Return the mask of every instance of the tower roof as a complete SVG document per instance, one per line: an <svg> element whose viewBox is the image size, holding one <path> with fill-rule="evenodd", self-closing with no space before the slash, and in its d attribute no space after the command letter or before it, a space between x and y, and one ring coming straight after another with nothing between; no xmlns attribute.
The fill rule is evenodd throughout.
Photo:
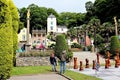
<svg viewBox="0 0 120 80"><path fill-rule="evenodd" d="M47 17L50 18L57 18L52 14L51 14Z"/></svg>

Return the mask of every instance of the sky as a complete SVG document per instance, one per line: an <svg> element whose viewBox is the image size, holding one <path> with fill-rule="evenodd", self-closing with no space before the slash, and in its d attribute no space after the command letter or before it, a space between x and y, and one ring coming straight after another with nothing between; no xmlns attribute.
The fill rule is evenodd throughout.
<svg viewBox="0 0 120 80"><path fill-rule="evenodd" d="M90 1L94 2L96 0L13 0L14 4L18 7L17 8L29 7L27 6L33 3L41 7L52 8L59 13L64 12L75 12L79 13L79 12L83 13L86 12L85 5L86 2Z"/></svg>

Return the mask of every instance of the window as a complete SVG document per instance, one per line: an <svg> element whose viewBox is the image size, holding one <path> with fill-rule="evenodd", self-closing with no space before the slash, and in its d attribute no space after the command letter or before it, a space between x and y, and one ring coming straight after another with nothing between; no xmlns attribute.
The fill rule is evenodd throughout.
<svg viewBox="0 0 120 80"><path fill-rule="evenodd" d="M41 35L44 37L45 37L45 34Z"/></svg>
<svg viewBox="0 0 120 80"><path fill-rule="evenodd" d="M61 31L63 31L63 28L61 28Z"/></svg>
<svg viewBox="0 0 120 80"><path fill-rule="evenodd" d="M33 43L36 43L36 41L35 39Z"/></svg>
<svg viewBox="0 0 120 80"><path fill-rule="evenodd" d="M25 35L22 35L22 41L25 41Z"/></svg>
<svg viewBox="0 0 120 80"><path fill-rule="evenodd" d="M36 37L36 34L34 34L34 37Z"/></svg>
<svg viewBox="0 0 120 80"><path fill-rule="evenodd" d="M38 34L38 37L42 36L40 35L42 34Z"/></svg>
<svg viewBox="0 0 120 80"><path fill-rule="evenodd" d="M23 33L25 33L25 30L23 30Z"/></svg>
<svg viewBox="0 0 120 80"><path fill-rule="evenodd" d="M51 20L51 25L53 25L53 22Z"/></svg>
<svg viewBox="0 0 120 80"><path fill-rule="evenodd" d="M53 30L53 26L51 26L51 30Z"/></svg>

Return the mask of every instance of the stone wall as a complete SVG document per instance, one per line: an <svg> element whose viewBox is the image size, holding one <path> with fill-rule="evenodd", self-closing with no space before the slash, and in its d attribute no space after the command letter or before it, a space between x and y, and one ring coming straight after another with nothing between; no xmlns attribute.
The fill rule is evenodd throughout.
<svg viewBox="0 0 120 80"><path fill-rule="evenodd" d="M37 66L46 65L50 65L49 57L17 57L16 62L16 66Z"/></svg>

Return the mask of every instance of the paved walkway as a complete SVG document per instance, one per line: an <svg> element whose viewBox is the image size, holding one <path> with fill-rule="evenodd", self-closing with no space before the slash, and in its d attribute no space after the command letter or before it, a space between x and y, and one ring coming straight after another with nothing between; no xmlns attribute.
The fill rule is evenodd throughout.
<svg viewBox="0 0 120 80"><path fill-rule="evenodd" d="M79 52L74 52L73 56L76 57L77 57L78 63L81 61L82 61L84 65L85 63L85 62L86 57L89 61L89 64L92 64L93 62L93 60L97 60L97 58L96 53L92 53L89 51L83 51ZM100 62L101 63L105 63L105 59L100 56L99 58Z"/></svg>
<svg viewBox="0 0 120 80"><path fill-rule="evenodd" d="M13 76L9 79L7 80L69 80L64 77L56 73L52 73L50 74L43 74L31 75L17 76Z"/></svg>
<svg viewBox="0 0 120 80"><path fill-rule="evenodd" d="M89 64L93 64L93 60L97 60L97 58L96 53L92 53L88 51L82 51L78 52L72 52L74 53L73 56L73 57L77 57L77 61L78 65L80 65L80 61L84 62L83 63L84 66L86 64L85 59L87 58L89 60ZM105 64L105 59L100 56L99 59L100 60L100 64ZM69 67L69 69L71 65L73 68L74 62L73 58L70 63L67 63L67 64ZM112 63L114 62L112 61L111 61Z"/></svg>
<svg viewBox="0 0 120 80"><path fill-rule="evenodd" d="M109 69L105 69L105 67L100 67L99 72L98 70L96 75L96 71L91 68L87 69L82 70L84 71L79 71L79 69L70 69L70 70L80 73L92 76L95 76L104 80L120 80L120 68L114 68L114 66L110 67Z"/></svg>

